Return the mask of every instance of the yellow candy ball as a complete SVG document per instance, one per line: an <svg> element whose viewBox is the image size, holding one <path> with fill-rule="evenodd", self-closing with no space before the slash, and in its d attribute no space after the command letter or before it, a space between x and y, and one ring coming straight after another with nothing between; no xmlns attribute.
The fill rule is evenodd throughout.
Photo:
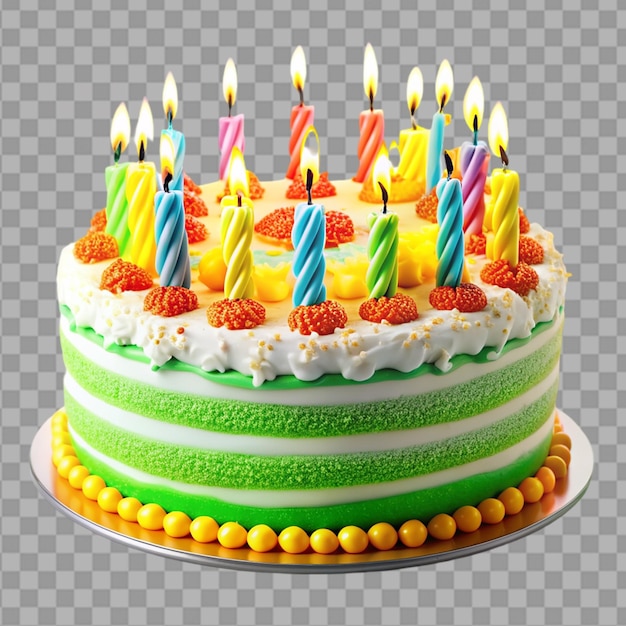
<svg viewBox="0 0 626 626"><path fill-rule="evenodd" d="M504 506L506 515L514 515L520 512L524 505L524 497L521 491L514 487L509 487L502 492L498 497Z"/></svg>
<svg viewBox="0 0 626 626"><path fill-rule="evenodd" d="M546 458L543 465L552 470L555 475L556 479L564 478L567 474L568 469L566 463L563 458L559 456L551 455Z"/></svg>
<svg viewBox="0 0 626 626"><path fill-rule="evenodd" d="M307 533L301 528L297 526L291 526L282 530L278 537L278 541L282 549L286 552L292 554L298 554L304 552L309 546L310 541Z"/></svg>
<svg viewBox="0 0 626 626"><path fill-rule="evenodd" d="M217 535L217 539L222 546L233 549L235 548L239 548L245 545L247 540L247 532L245 528L236 522L227 522L219 528Z"/></svg>
<svg viewBox="0 0 626 626"><path fill-rule="evenodd" d="M72 468L78 466L80 463L79 459L75 456L64 456L60 461L57 467L57 470L60 476L67 479Z"/></svg>
<svg viewBox="0 0 626 626"><path fill-rule="evenodd" d="M400 541L407 547L412 548L420 547L426 541L428 534L427 527L419 520L414 519L406 521L402 524L398 532Z"/></svg>
<svg viewBox="0 0 626 626"><path fill-rule="evenodd" d="M456 510L453 517L459 530L466 533L470 533L476 531L480 526L482 522L482 516L480 510L473 506L463 506Z"/></svg>
<svg viewBox="0 0 626 626"><path fill-rule="evenodd" d="M267 552L275 548L278 542L278 538L274 530L265 524L260 524L255 526L248 531L247 542L251 549L257 552Z"/></svg>
<svg viewBox="0 0 626 626"><path fill-rule="evenodd" d="M398 534L394 527L390 524L385 522L381 522L373 525L369 530L368 533L369 542L378 550L385 551L394 548L398 540Z"/></svg>
<svg viewBox="0 0 626 626"><path fill-rule="evenodd" d="M552 438L551 445L563 445L571 450L572 443L571 439L569 435L563 432L555 433Z"/></svg>
<svg viewBox="0 0 626 626"><path fill-rule="evenodd" d="M194 540L201 543L208 543L216 540L219 528L218 524L212 517L206 516L199 516L192 521L190 527L190 533Z"/></svg>
<svg viewBox="0 0 626 626"><path fill-rule="evenodd" d="M71 486L76 489L82 489L83 483L84 481L90 474L89 470L84 466L80 465L76 465L69 470L68 477L68 481Z"/></svg>
<svg viewBox="0 0 626 626"><path fill-rule="evenodd" d="M339 543L344 551L351 554L357 554L363 552L367 547L369 543L369 538L367 533L362 529L356 526L351 525L343 528L338 534Z"/></svg>
<svg viewBox="0 0 626 626"><path fill-rule="evenodd" d="M52 448L53 450L63 445L71 445L72 442L70 434L67 431L58 432L52 436Z"/></svg>
<svg viewBox="0 0 626 626"><path fill-rule="evenodd" d="M311 534L310 541L311 548L317 553L322 554L329 554L336 551L339 546L339 541L336 534L332 531L328 529L318 529Z"/></svg>
<svg viewBox="0 0 626 626"><path fill-rule="evenodd" d="M540 500L544 493L544 487L539 479L532 477L528 477L522 481L518 487L524 497L525 503L534 503Z"/></svg>
<svg viewBox="0 0 626 626"><path fill-rule="evenodd" d="M96 475L90 475L85 478L82 484L82 489L83 493L87 498L92 500L97 501L100 491L106 487L104 480L100 477Z"/></svg>
<svg viewBox="0 0 626 626"><path fill-rule="evenodd" d="M52 460L55 467L59 467L58 466L62 458L66 456L77 456L74 449L71 445L63 444L53 449Z"/></svg>
<svg viewBox="0 0 626 626"><path fill-rule="evenodd" d="M143 505L137 498L131 497L125 497L118 502L117 511L119 516L126 521L131 522L137 522L137 514Z"/></svg>
<svg viewBox="0 0 626 626"><path fill-rule="evenodd" d="M553 491L555 487L556 483L556 478L554 472L550 468L546 466L542 466L537 472L535 476L542 484L544 488L544 493L549 493Z"/></svg>
<svg viewBox="0 0 626 626"><path fill-rule="evenodd" d="M99 492L97 500L100 507L107 512L117 513L118 503L123 499L121 494L115 487L106 487Z"/></svg>
<svg viewBox="0 0 626 626"><path fill-rule="evenodd" d="M562 444L555 444L557 445L552 445L549 451L549 455L553 456L557 456L561 458L565 461L566 465L569 466L571 459L571 453L569 448Z"/></svg>
<svg viewBox="0 0 626 626"><path fill-rule="evenodd" d="M159 505L155 503L150 503L142 506L137 513L137 521L142 528L149 530L159 530L163 529L163 520L166 514L165 510Z"/></svg>
<svg viewBox="0 0 626 626"><path fill-rule="evenodd" d="M51 425L52 427L56 426L60 426L66 429L68 420L67 415L63 410L59 410L52 416L51 421Z"/></svg>
<svg viewBox="0 0 626 626"><path fill-rule="evenodd" d="M448 540L452 538L456 532L456 523L453 517L447 514L442 514L437 515L430 520L427 528L430 535L439 540Z"/></svg>
<svg viewBox="0 0 626 626"><path fill-rule="evenodd" d="M178 511L173 511L168 513L167 513L163 519L163 528L167 535L171 537L178 538L184 537L188 535L190 530L191 520L184 512Z"/></svg>
<svg viewBox="0 0 626 626"><path fill-rule="evenodd" d="M484 523L489 524L495 524L499 523L504 519L505 513L505 508L503 503L499 499L493 498L487 498L480 503L478 507Z"/></svg>
<svg viewBox="0 0 626 626"><path fill-rule="evenodd" d="M203 256L198 266L199 274L198 279L209 288L215 291L223 291L225 278L227 269L223 259L222 247L217 247L207 251Z"/></svg>

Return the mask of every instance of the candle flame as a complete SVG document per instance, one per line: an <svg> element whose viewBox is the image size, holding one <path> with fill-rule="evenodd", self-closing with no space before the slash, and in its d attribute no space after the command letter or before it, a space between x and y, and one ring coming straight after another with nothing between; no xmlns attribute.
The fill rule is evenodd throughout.
<svg viewBox="0 0 626 626"><path fill-rule="evenodd" d="M125 104L124 103L120 103L116 110L111 123L111 128L110 135L111 143L114 153L119 145L121 144L121 151L124 151L127 147L131 132L131 126L129 114Z"/></svg>
<svg viewBox="0 0 626 626"><path fill-rule="evenodd" d="M162 134L160 140L160 151L161 169L164 179L166 174L174 175L174 168L175 152L174 145L169 134Z"/></svg>
<svg viewBox="0 0 626 626"><path fill-rule="evenodd" d="M378 66L375 53L373 48L369 42L366 46L364 54L363 77L363 81L365 93L371 103L376 95L378 84Z"/></svg>
<svg viewBox="0 0 626 626"><path fill-rule="evenodd" d="M139 154L141 151L141 145L143 144L144 151L146 150L148 141L153 139L154 131L154 126L152 112L148 100L144 97L140 110L136 127L135 132L134 140Z"/></svg>
<svg viewBox="0 0 626 626"><path fill-rule="evenodd" d="M436 79L436 95L437 101L441 110L449 102L453 91L454 83L452 69L447 59L444 59L440 65Z"/></svg>
<svg viewBox="0 0 626 626"><path fill-rule="evenodd" d="M469 84L464 97L463 105L464 117L467 124L471 131L474 131L474 117L477 117L477 129L481 127L484 110L484 94L482 84L479 78L476 75Z"/></svg>
<svg viewBox="0 0 626 626"><path fill-rule="evenodd" d="M313 185L319 180L319 139L318 134L314 126L310 125L305 132L301 146L300 165L300 169L303 181L307 181L307 170L311 170L313 177Z"/></svg>
<svg viewBox="0 0 626 626"><path fill-rule="evenodd" d="M380 188L381 185L389 195L390 191L391 183L391 175L392 165L385 150L381 149L374 165L373 174L373 178L375 193L380 193L382 200L382 191Z"/></svg>
<svg viewBox="0 0 626 626"><path fill-rule="evenodd" d="M164 82L162 98L164 112L166 117L171 114L172 119L176 117L178 102L178 95L176 83L174 79L173 74L169 72Z"/></svg>
<svg viewBox="0 0 626 626"><path fill-rule="evenodd" d="M410 73L407 82L407 103L410 112L412 116L419 106L421 102L423 94L423 76L419 67L414 67Z"/></svg>
<svg viewBox="0 0 626 626"><path fill-rule="evenodd" d="M225 66L223 76L223 94L226 101L232 108L236 100L237 88L237 73L235 64L231 57L229 58Z"/></svg>
<svg viewBox="0 0 626 626"><path fill-rule="evenodd" d="M488 139L491 151L499 158L501 155L500 148L506 151L508 147L508 142L509 138L507 117L505 111L501 102L497 102L492 111L489 119L488 128Z"/></svg>
<svg viewBox="0 0 626 626"><path fill-rule="evenodd" d="M307 73L306 61L304 52L302 46L298 46L294 51L292 55L290 68L293 85L299 92L303 91Z"/></svg>
<svg viewBox="0 0 626 626"><path fill-rule="evenodd" d="M248 177L244 157L239 148L235 146L232 149L229 165L228 185L229 185L230 194L234 196L239 193L244 197L249 197Z"/></svg>

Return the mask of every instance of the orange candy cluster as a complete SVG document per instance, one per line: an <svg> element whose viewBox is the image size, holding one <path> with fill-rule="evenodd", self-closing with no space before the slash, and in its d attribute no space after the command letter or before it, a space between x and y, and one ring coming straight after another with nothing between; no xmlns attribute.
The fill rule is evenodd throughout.
<svg viewBox="0 0 626 626"><path fill-rule="evenodd" d="M543 263L544 253L542 246L536 241L530 237L522 235L519 241L519 259L528 265L539 264Z"/></svg>
<svg viewBox="0 0 626 626"><path fill-rule="evenodd" d="M521 296L526 296L529 292L537 287L539 282L539 278L536 271L531 267L523 262L518 263L517 267L513 268L507 260L497 260L485 265L481 271L480 276L483 282L503 288L510 288Z"/></svg>
<svg viewBox="0 0 626 626"><path fill-rule="evenodd" d="M191 193L201 195L202 191L200 187L184 172L184 177L183 181L184 191L186 193Z"/></svg>
<svg viewBox="0 0 626 626"><path fill-rule="evenodd" d="M485 294L481 288L472 283L462 283L457 287L441 286L434 289L430 292L429 299L431 306L438 310L451 310L455 308L461 312L477 312L483 310L487 304L487 299Z"/></svg>
<svg viewBox="0 0 626 626"><path fill-rule="evenodd" d="M96 232L104 232L107 224L106 209L103 208L94 214L91 220L89 232L91 233Z"/></svg>
<svg viewBox="0 0 626 626"><path fill-rule="evenodd" d="M420 316L415 302L412 298L400 293L398 293L389 298L385 296L378 298L372 298L362 303L359 309L359 315L364 320L376 323L380 323L384 320L391 325L406 323L416 319Z"/></svg>
<svg viewBox="0 0 626 626"><path fill-rule="evenodd" d="M321 173L317 182L312 185L311 192L312 198L323 198L336 195L336 189L333 184L329 181L327 172ZM299 170L293 180L287 191L285 196L289 199L305 199L308 197L306 187Z"/></svg>
<svg viewBox="0 0 626 626"><path fill-rule="evenodd" d="M248 170L249 199L254 200L260 199L263 197L265 190L261 184L257 176L252 172ZM218 203L225 196L230 195L230 191L229 186L227 181L224 190L224 194L218 194L217 199Z"/></svg>
<svg viewBox="0 0 626 626"><path fill-rule="evenodd" d="M192 311L198 308L198 299L195 293L189 289L177 286L163 286L161 287L156 287L149 291L144 300L144 310L158 316L171 317Z"/></svg>
<svg viewBox="0 0 626 626"><path fill-rule="evenodd" d="M294 223L295 207L284 207L273 211L261 219L254 227L255 232L265 239L291 247L291 235ZM326 238L325 247L335 247L340 244L349 242L354 239L354 225L351 219L346 213L331 210L326 213Z"/></svg>
<svg viewBox="0 0 626 626"><path fill-rule="evenodd" d="M198 218L208 216L209 212L207 206L199 195L185 191L184 196L184 208L185 214Z"/></svg>
<svg viewBox="0 0 626 626"><path fill-rule="evenodd" d="M347 321L347 314L342 305L334 301L328 300L320 304L306 306L302 305L297 307L290 312L288 319L288 323L290 330L297 330L304 335L309 335L315 332L320 335L328 335L333 333L336 328L344 328Z"/></svg>
<svg viewBox="0 0 626 626"><path fill-rule="evenodd" d="M518 211L520 220L520 234L525 234L529 232L530 228L530 223L523 210L521 207L518 207Z"/></svg>
<svg viewBox="0 0 626 626"><path fill-rule="evenodd" d="M134 264L119 258L104 270L101 277L100 289L109 291L113 293L120 293L124 291L140 291L149 289L153 286L153 282L152 278L148 272L142 268Z"/></svg>
<svg viewBox="0 0 626 626"><path fill-rule="evenodd" d="M187 233L189 245L208 239L208 232L206 226L191 214L185 214L185 229Z"/></svg>
<svg viewBox="0 0 626 626"><path fill-rule="evenodd" d="M90 232L84 237L75 242L73 253L76 258L84 263L93 263L117 257L119 256L119 251L116 239L111 235L101 232Z"/></svg>
<svg viewBox="0 0 626 626"><path fill-rule="evenodd" d="M212 303L207 309L207 319L209 324L214 327L225 327L230 330L250 329L255 327L264 323L266 314L265 308L259 303L252 299L225 299Z"/></svg>
<svg viewBox="0 0 626 626"><path fill-rule="evenodd" d="M432 223L437 223L437 214L438 200L435 188L428 194L426 194L416 203L416 214L420 217Z"/></svg>
<svg viewBox="0 0 626 626"><path fill-rule="evenodd" d="M482 255L486 254L486 238L485 234L481 233L479 234L470 234L466 239L465 253L467 254Z"/></svg>

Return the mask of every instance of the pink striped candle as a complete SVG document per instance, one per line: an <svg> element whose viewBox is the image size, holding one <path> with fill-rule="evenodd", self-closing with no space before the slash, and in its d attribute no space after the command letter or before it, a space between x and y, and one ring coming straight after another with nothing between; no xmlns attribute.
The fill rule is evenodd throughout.
<svg viewBox="0 0 626 626"><path fill-rule="evenodd" d="M236 100L237 84L237 76L235 64L231 58L226 63L223 76L223 91L224 97L228 105L228 117L223 117L219 118L219 125L218 144L220 152L219 175L222 180L226 181L228 177L228 169L232 151L235 146L243 153L245 148L244 125L244 118L243 114L231 116L232 108Z"/></svg>

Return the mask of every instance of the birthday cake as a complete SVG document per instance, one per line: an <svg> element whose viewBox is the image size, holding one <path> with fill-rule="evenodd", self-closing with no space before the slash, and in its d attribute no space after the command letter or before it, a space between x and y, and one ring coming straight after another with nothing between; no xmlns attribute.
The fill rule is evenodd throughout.
<svg viewBox="0 0 626 626"><path fill-rule="evenodd" d="M229 180L197 187L174 166L176 147L165 142L164 188L155 194L154 177L142 193L141 172L156 176L143 162L125 175L127 199L149 194L147 217L127 216L132 238L120 235L115 199L93 218L91 232L61 252L57 283L61 313L60 336L65 366L65 409L55 418L54 460L60 474L107 510L178 537L190 533L201 542L218 538L227 548L247 543L256 550L272 549L280 532L284 550L299 552L310 546L323 553L341 546L347 551L395 545L398 534L406 545L418 545L429 534L445 538L483 521L496 521L540 497L564 471L567 438L554 437L566 272L550 232L527 220L505 178L513 173L502 169L480 183L479 195L487 210L477 234L463 236L460 193L470 176L462 151L447 159L448 172L418 201L395 194L391 172L371 171L364 181L334 181L304 168L307 178L261 182L243 168L243 180L234 177L235 148ZM454 171L453 160L461 164L464 180Z"/></svg>

